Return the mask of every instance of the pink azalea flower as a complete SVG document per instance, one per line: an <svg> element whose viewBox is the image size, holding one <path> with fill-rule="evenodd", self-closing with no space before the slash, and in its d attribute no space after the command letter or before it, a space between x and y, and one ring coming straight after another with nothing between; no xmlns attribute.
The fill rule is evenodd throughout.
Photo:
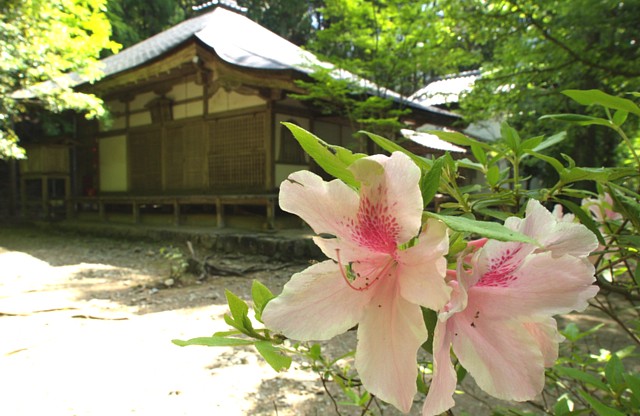
<svg viewBox="0 0 640 416"><path fill-rule="evenodd" d="M453 290L451 301L440 311L434 337L434 371L431 386L423 408L423 415L437 415L454 406L453 395L457 381L450 355L451 347L458 359L484 391L500 399L522 401L533 399L544 387L544 368L553 365L558 356L558 344L562 339L552 315L586 309L587 301L599 291L594 284L594 268L587 259L588 254L598 246L595 236L582 225L560 221L536 201L532 200L528 203L525 219L509 218L504 224L534 238L542 245L489 240L471 258L469 270L460 257L456 280L450 278L449 283Z"/></svg>
<svg viewBox="0 0 640 416"><path fill-rule="evenodd" d="M608 220L618 220L622 219L622 215L619 213L613 210L614 203L610 193L604 193L604 196L600 196L596 199L594 198L582 199L582 206L588 209L598 222L603 223Z"/></svg>
<svg viewBox="0 0 640 416"><path fill-rule="evenodd" d="M438 310L449 300L450 290L444 280L448 247L447 228L441 223L430 219L424 228L421 222L423 203L419 188L420 170L404 153L395 152L389 157L379 155L359 159L349 167L361 185L359 193L339 180L327 182L309 171L294 172L281 186L280 203L283 210L299 215L320 235L314 241L330 259L314 265L292 277L279 296L268 303L262 315L265 326L295 340L327 340L358 325L355 365L365 389L405 412L409 411L416 391L417 351L428 337L420 306Z"/></svg>

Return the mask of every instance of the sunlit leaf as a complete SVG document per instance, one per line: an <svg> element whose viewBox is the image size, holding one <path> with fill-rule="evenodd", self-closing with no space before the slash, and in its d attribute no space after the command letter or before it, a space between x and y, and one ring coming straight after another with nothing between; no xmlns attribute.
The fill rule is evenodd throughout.
<svg viewBox="0 0 640 416"><path fill-rule="evenodd" d="M292 123L283 123L292 133L301 146L316 162L321 167L329 174L337 178L354 187L358 187L358 183L355 179L352 173L348 168L354 161L367 155L361 154L355 154L345 148L339 146L331 145L304 129Z"/></svg>
<svg viewBox="0 0 640 416"><path fill-rule="evenodd" d="M579 392L580 396L584 398L591 406L592 408L598 416L625 416L625 414L619 411L604 404L594 397L588 393L584 391L580 390Z"/></svg>
<svg viewBox="0 0 640 416"><path fill-rule="evenodd" d="M171 341L176 345L181 346L199 345L202 346L220 347L235 346L252 345L255 341L246 339L225 337L221 336L215 336L211 337L202 337L194 338L187 340L179 340L175 339Z"/></svg>
<svg viewBox="0 0 640 416"><path fill-rule="evenodd" d="M600 105L607 108L626 111L640 116L640 107L630 100L610 95L602 91L593 89L591 90L566 90L561 92L580 104L585 105Z"/></svg>
<svg viewBox="0 0 640 416"><path fill-rule="evenodd" d="M274 370L279 372L288 369L290 366L292 361L291 357L288 356L283 353L282 350L274 346L268 341L258 341L255 343L255 347L265 360Z"/></svg>
<svg viewBox="0 0 640 416"><path fill-rule="evenodd" d="M424 215L441 220L450 228L455 231L463 232L494 239L502 241L514 241L534 244L538 244L535 240L521 233L512 230L496 222L481 221L459 216L440 215L435 213L425 212Z"/></svg>
<svg viewBox="0 0 640 416"><path fill-rule="evenodd" d="M271 291L263 284L256 280L254 280L251 288L254 307L255 316L258 321L262 322L261 317L262 312L264 308L269 301L275 297Z"/></svg>

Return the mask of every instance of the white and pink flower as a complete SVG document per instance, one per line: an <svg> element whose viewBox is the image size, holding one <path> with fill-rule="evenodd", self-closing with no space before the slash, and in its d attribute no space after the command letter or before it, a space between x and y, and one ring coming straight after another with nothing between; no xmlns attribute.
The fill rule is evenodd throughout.
<svg viewBox="0 0 640 416"><path fill-rule="evenodd" d="M280 295L267 304L262 317L268 327L296 340L327 340L358 325L355 366L366 390L406 412L410 410L416 390L417 352L428 336L420 306L440 310L449 300L451 290L445 282L446 262L444 256L448 250L447 228L440 221L430 220L422 226L423 202L419 188L420 170L406 155L395 151L390 157L379 155L363 158L354 162L350 169L361 185L359 192L338 180L327 182L309 171L294 172L281 186L280 203L283 210L296 214L306 221L318 235L314 240L330 260L316 264L293 276Z"/></svg>
<svg viewBox="0 0 640 416"><path fill-rule="evenodd" d="M451 301L440 311L434 337L434 370L432 382L423 410L423 415L437 415L454 406L453 395L457 381L450 355L451 348L461 363L484 391L500 399L522 401L533 399L544 388L544 368L553 365L558 356L558 344L562 339L552 315L584 310L598 289L594 284L594 268L586 257L598 246L595 236L582 225L560 220L532 199L527 206L525 219L514 217L507 219L505 225L537 240L541 245L489 240L471 256L470 264L465 264L461 257L455 278L447 282L453 290Z"/></svg>

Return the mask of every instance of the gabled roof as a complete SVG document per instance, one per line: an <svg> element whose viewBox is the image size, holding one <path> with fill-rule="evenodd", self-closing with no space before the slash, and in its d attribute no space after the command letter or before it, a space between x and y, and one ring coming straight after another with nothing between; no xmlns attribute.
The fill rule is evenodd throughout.
<svg viewBox="0 0 640 416"><path fill-rule="evenodd" d="M292 70L306 74L313 73L313 66L320 66L330 69L334 67L330 64L319 60L316 56L281 37L240 14L217 6L213 11L180 23L169 29L145 40L103 60L105 78L143 65L193 38L210 48L225 62L245 68L264 70ZM407 106L453 118L458 118L453 113L434 107L424 105L406 98L395 92L381 89L369 81L359 78L345 71L335 70L335 77L355 82L374 95L382 95Z"/></svg>
<svg viewBox="0 0 640 416"><path fill-rule="evenodd" d="M149 61L166 53L190 39L195 38L214 50L218 56L226 62L248 68L274 70L292 69L309 73L309 64L321 64L314 55L303 50L244 16L221 7L216 7L213 11L185 21L103 60L103 72L106 77L143 65Z"/></svg>

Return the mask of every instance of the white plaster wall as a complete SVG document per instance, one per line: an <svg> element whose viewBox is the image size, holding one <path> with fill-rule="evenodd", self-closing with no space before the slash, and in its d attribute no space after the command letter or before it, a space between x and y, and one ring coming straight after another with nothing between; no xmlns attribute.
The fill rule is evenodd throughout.
<svg viewBox="0 0 640 416"><path fill-rule="evenodd" d="M127 163L127 144L125 135L112 136L114 137L103 138L99 140L99 147L100 191L111 192L126 191L128 182Z"/></svg>
<svg viewBox="0 0 640 416"><path fill-rule="evenodd" d="M143 112L135 113L130 115L130 127L133 127L147 125L151 124L151 115L149 111L145 111Z"/></svg>
<svg viewBox="0 0 640 416"><path fill-rule="evenodd" d="M264 105L266 101L258 96L248 95L243 95L232 91L228 92L223 89L219 89L209 100L208 104L209 108L209 113L217 113L227 111Z"/></svg>
<svg viewBox="0 0 640 416"><path fill-rule="evenodd" d="M201 97L203 94L203 88L201 85L197 85L193 80L189 82L184 82L174 85L171 90L166 96L170 99L174 101L180 101L185 100L190 98Z"/></svg>
<svg viewBox="0 0 640 416"><path fill-rule="evenodd" d="M176 120L184 118L199 116L203 114L204 110L202 101L195 101L193 102L173 105L173 118Z"/></svg>

